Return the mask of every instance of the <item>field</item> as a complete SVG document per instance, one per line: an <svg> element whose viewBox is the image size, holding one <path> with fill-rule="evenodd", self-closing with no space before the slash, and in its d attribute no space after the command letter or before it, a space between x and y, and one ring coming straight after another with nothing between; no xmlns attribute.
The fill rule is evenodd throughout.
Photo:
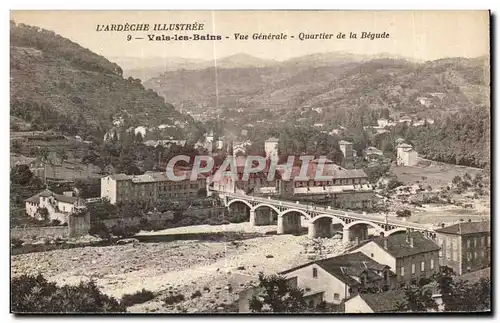
<svg viewBox="0 0 500 323"><path fill-rule="evenodd" d="M429 185L433 188L440 188L452 182L453 178L457 175L462 176L467 172L473 178L478 173L482 173L482 169L468 167L428 161L429 165L428 166L422 165L412 167L402 166L391 166L391 172L396 175L398 179L407 185L411 185L416 183L421 184L425 187Z"/></svg>

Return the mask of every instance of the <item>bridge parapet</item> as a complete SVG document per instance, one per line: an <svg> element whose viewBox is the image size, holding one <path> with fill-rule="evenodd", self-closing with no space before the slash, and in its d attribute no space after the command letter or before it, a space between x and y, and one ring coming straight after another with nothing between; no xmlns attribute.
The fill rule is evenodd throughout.
<svg viewBox="0 0 500 323"><path fill-rule="evenodd" d="M335 209L332 209L331 206L325 207L301 203L298 201L288 201L273 199L270 197L265 198L261 197L250 196L232 193L218 194L223 198L226 206L229 207L232 203L241 202L245 204L253 211L260 207L267 207L272 209L277 212L279 217L293 211L300 213L310 220L327 216L338 219L347 225L354 222L367 221L374 224L374 227L379 227L386 231L391 231L395 232L397 228L405 228L413 231L430 232L434 230L422 224L392 219L388 220L382 214L378 215L368 214L364 213L362 214Z"/></svg>

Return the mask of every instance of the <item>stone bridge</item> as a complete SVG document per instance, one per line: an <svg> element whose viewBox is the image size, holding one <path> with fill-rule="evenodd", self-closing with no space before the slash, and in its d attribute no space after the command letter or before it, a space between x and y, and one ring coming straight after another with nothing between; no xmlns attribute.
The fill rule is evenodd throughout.
<svg viewBox="0 0 500 323"><path fill-rule="evenodd" d="M383 233L385 237L398 232L415 231L420 231L430 238L434 237L433 229L421 224L393 219L388 219L385 215L370 214L370 215L351 212L303 203L286 201L268 198L250 196L231 193L218 193L228 208L238 203L246 206L246 210L250 215L250 224L255 225L268 225L277 223L277 234L300 233L302 229L302 218L308 222L308 234L309 238L324 237L332 237L335 231L342 231L343 242L356 241L362 241L368 239L368 227L372 228L379 234Z"/></svg>

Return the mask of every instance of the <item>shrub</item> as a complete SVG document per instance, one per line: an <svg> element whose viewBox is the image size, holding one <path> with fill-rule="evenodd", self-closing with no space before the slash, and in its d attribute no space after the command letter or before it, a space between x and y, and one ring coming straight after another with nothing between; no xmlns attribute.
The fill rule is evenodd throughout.
<svg viewBox="0 0 500 323"><path fill-rule="evenodd" d="M110 238L110 231L105 224L101 221L97 221L97 222L91 224L91 227L89 231L89 234L93 236L97 236L103 239L107 239L106 240Z"/></svg>
<svg viewBox="0 0 500 323"><path fill-rule="evenodd" d="M144 303L154 298L155 297L154 293L143 288L142 290L137 292L133 294L127 294L123 295L123 296L120 303L125 307L129 307L135 304L139 304Z"/></svg>
<svg viewBox="0 0 500 323"><path fill-rule="evenodd" d="M11 246L17 248L17 247L21 247L24 242L23 240L16 238L11 238Z"/></svg>
<svg viewBox="0 0 500 323"><path fill-rule="evenodd" d="M114 225L111 229L111 234L120 238L127 238L132 237L140 231L138 227L136 226L130 226Z"/></svg>
<svg viewBox="0 0 500 323"><path fill-rule="evenodd" d="M57 219L53 219L50 224L52 225L50 226L57 226L61 225L61 221Z"/></svg>
<svg viewBox="0 0 500 323"><path fill-rule="evenodd" d="M411 211L407 209L403 210L398 210L396 213L397 217L410 217L411 215Z"/></svg>
<svg viewBox="0 0 500 323"><path fill-rule="evenodd" d="M404 183L400 181L395 178L392 178L387 184L387 189L390 190L394 189L400 186L404 185Z"/></svg>
<svg viewBox="0 0 500 323"><path fill-rule="evenodd" d="M36 276L22 275L11 280L11 311L15 313L86 313L119 312L124 312L127 310L117 300L102 293L93 281L85 283L81 282L78 286L71 286L67 285L60 287L53 283L49 282L41 275Z"/></svg>
<svg viewBox="0 0 500 323"><path fill-rule="evenodd" d="M202 293L198 290L196 291L191 295L191 299L198 298L196 297L201 297L202 295Z"/></svg>
<svg viewBox="0 0 500 323"><path fill-rule="evenodd" d="M185 299L184 295L180 294L175 294L177 295L170 295L166 297L165 296L164 303L167 305L173 305L173 304L181 302L185 300Z"/></svg>
<svg viewBox="0 0 500 323"><path fill-rule="evenodd" d="M153 230L153 226L146 218L142 218L139 223L138 227L140 230L149 231Z"/></svg>

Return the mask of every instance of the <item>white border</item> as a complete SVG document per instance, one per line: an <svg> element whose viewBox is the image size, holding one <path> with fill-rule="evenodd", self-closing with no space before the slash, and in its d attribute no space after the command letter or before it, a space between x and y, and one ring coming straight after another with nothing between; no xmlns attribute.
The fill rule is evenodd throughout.
<svg viewBox="0 0 500 323"><path fill-rule="evenodd" d="M31 9L36 10L62 9L83 10L137 10L184 9L188 10L201 9L205 10L218 9L308 9L381 10L419 10L443 9L464 10L491 9L493 14L500 12L498 8L500 1L496 0L452 1L423 0L415 1L368 1L352 0L334 3L327 1L309 0L298 3L293 3L289 1L255 0L246 3L239 1L193 1L185 0L177 2L165 1L120 1L113 4L104 3L98 0L87 0L83 2L45 0L41 1L11 1L2 1L2 19L1 42L4 47L0 53L2 57L1 67L5 82L1 88L1 92L3 105L0 129L4 133L0 137L3 142L2 146L8 150L9 144L9 88L8 84L9 70L9 10ZM2 322L14 320L13 316L8 314L10 309L9 298L9 284L8 280L10 269L9 261L1 268L1 272L4 283L2 290ZM0 199L3 212L2 217L3 225L4 241L2 245L0 259L8 259L10 243L8 239L9 233L8 198ZM6 176L1 186L2 196L6 197L9 192L8 169L9 162L8 151L2 155L2 165ZM212 318L207 316L203 317L182 318L191 321L200 321ZM175 320L181 318L171 317L153 317L158 320ZM400 317L382 317L383 320L390 319L399 319L406 320L412 318ZM324 317L322 318L338 321L348 319L336 316L331 318ZM53 318L33 318L35 322L46 321ZM496 113L494 125L500 123L500 114ZM67 317L59 319L68 320L82 319L82 317ZM294 317L293 320L310 320L310 317ZM135 321L145 321L145 317L131 317ZM374 318L355 317L350 319L361 320L370 320ZM500 148L497 139L495 146L497 152ZM425 320L435 320L438 318L425 317ZM286 320L286 317L277 317L276 320ZM495 42L498 41L498 33L495 33ZM496 195L491 197L493 201L497 201ZM470 318L461 318L470 320L475 318L471 314ZM499 219L495 223L497 231ZM249 317L243 317L239 319L252 319ZM495 101L492 108L497 106ZM498 90L497 83L494 90ZM497 297L493 297L496 304ZM235 320L235 316L228 318ZM498 72L496 67L494 73ZM267 318L257 318L262 320ZM222 317L213 317L217 319Z"/></svg>

